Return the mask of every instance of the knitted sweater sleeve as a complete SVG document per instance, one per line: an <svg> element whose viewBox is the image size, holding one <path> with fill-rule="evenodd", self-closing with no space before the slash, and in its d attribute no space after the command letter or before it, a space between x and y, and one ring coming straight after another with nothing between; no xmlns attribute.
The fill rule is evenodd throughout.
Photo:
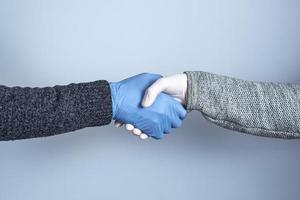
<svg viewBox="0 0 300 200"><path fill-rule="evenodd" d="M0 86L0 140L12 140L47 136L69 132L88 127L104 125L110 123L112 116L112 107L109 83L105 80L86 83L71 84L63 86L45 87L44 88L14 87Z"/></svg>
<svg viewBox="0 0 300 200"><path fill-rule="evenodd" d="M187 109L200 111L206 119L213 123L225 128L237 131L260 136L283 138L300 138L300 86L295 84L272 83L264 82L256 82L243 80L199 71L186 72L188 78L187 101Z"/></svg>

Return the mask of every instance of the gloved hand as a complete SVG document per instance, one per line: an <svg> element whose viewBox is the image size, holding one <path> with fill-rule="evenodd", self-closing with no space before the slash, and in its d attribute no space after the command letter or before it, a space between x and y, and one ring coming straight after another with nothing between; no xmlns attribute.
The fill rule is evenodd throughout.
<svg viewBox="0 0 300 200"><path fill-rule="evenodd" d="M110 84L112 98L113 112L113 119L114 119L123 123L130 124L135 127L142 132L147 133L147 135L152 137L158 139L162 138L164 133L169 133L172 128L176 128L180 126L182 121L186 114L186 111L182 105L171 97L167 95L162 93L156 96L156 100L151 106L144 108L140 105L145 92L147 88L161 77L160 75L144 73L143 74L137 75L119 82L111 83Z"/></svg>
<svg viewBox="0 0 300 200"><path fill-rule="evenodd" d="M147 89L143 98L142 105L144 107L148 107L152 105L157 99L156 97L163 92L168 94L178 101L184 105L186 105L186 100L187 82L187 78L186 74L177 74L167 77L159 78ZM147 136L147 132L143 131L144 133L137 127L136 128L133 124L127 123L126 125L126 129L130 131L132 131L133 134L138 135L143 139L149 138ZM116 127L121 127L124 123L117 121L115 123Z"/></svg>
<svg viewBox="0 0 300 200"><path fill-rule="evenodd" d="M187 81L187 75L185 74L178 74L170 76L161 78L156 81L147 89L143 99L142 104L145 108L151 106L156 99L157 95L163 92L170 95L184 105L186 105L186 101Z"/></svg>

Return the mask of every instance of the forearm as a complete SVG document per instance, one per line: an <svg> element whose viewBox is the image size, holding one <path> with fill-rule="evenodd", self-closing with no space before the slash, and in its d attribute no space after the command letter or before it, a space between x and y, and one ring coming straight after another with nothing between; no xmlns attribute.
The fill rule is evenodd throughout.
<svg viewBox="0 0 300 200"><path fill-rule="evenodd" d="M186 72L188 78L187 99L187 109L192 110L200 110L206 119L222 127L246 133L262 136L285 138L300 138L300 86L292 84L270 83L264 83L248 81L233 78L204 72Z"/></svg>
<svg viewBox="0 0 300 200"><path fill-rule="evenodd" d="M28 88L0 86L0 140L11 140L29 138L48 136L72 131L87 127L98 126L104 125L110 123L112 116L112 105L109 85L107 81L94 81L96 82L73 84L63 86L59 86L40 88Z"/></svg>

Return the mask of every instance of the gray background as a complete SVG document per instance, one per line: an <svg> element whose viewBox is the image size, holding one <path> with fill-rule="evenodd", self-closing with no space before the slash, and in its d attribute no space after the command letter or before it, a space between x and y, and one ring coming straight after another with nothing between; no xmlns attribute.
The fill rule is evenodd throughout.
<svg viewBox="0 0 300 200"><path fill-rule="evenodd" d="M83 1L63 0L34 1L30 0L0 0L0 84L11 86L49 86L102 79L116 81L141 72L154 72L168 75L182 72L186 70L202 70L252 80L300 83L300 39L300 0L233 0L229 1L161 0L142 1L138 0ZM193 112L187 118L182 127L160 141L153 140L143 141L129 134L123 129L117 129L112 126L89 128L58 136L10 142L0 142L0 200L20 200L61 199L68 200L87 199L91 200L95 199L207 199L273 199L300 200L300 141L271 139L245 135L223 129L205 121L199 113Z"/></svg>

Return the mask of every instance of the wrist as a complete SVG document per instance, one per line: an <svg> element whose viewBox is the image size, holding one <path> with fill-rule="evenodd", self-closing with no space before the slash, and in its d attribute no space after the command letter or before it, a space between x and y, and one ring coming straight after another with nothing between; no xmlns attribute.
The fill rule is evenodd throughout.
<svg viewBox="0 0 300 200"><path fill-rule="evenodd" d="M177 74L170 76L166 78L168 82L168 86L164 91L169 94L177 100L183 105L185 106L186 104L187 83L187 75L184 73L180 74Z"/></svg>
<svg viewBox="0 0 300 200"><path fill-rule="evenodd" d="M187 76L184 72L183 74L180 74L181 79L180 79L182 91L182 99L183 99L182 103L185 107L186 105L186 101L187 103L186 99L187 89Z"/></svg>
<svg viewBox="0 0 300 200"><path fill-rule="evenodd" d="M117 100L116 102L117 97L118 85L116 82L110 82L109 84L111 93L112 113L112 117L114 120L116 115L117 109L117 102L116 104Z"/></svg>

